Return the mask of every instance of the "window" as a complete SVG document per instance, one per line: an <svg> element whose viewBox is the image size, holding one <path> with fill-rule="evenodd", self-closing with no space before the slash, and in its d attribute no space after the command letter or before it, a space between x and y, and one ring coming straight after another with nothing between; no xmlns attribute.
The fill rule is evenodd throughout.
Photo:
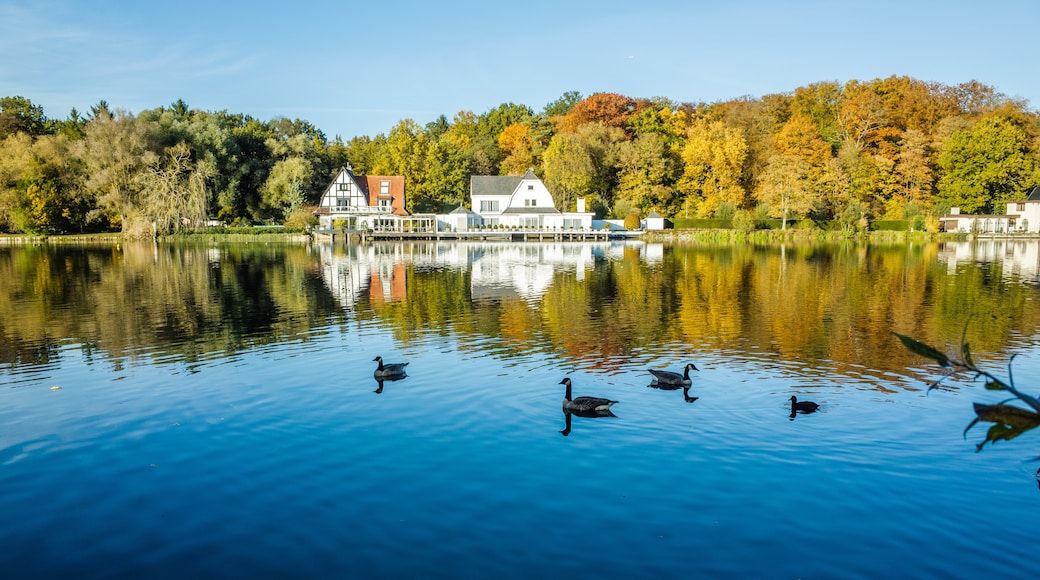
<svg viewBox="0 0 1040 580"><path fill-rule="evenodd" d="M388 180L384 180L380 182L380 195L389 195L390 182Z"/></svg>
<svg viewBox="0 0 1040 580"><path fill-rule="evenodd" d="M1023 203L1018 203L1017 206L1017 211L1024 211L1025 209L1025 204Z"/></svg>
<svg viewBox="0 0 1040 580"><path fill-rule="evenodd" d="M536 200L534 199L525 199L525 207L536 207Z"/></svg>
<svg viewBox="0 0 1040 580"><path fill-rule="evenodd" d="M336 210L339 211L345 211L349 208L350 204L350 198L345 197L335 198Z"/></svg>
<svg viewBox="0 0 1040 580"><path fill-rule="evenodd" d="M392 212L391 198L382 198L378 200L378 206L379 210L387 212Z"/></svg>
<svg viewBox="0 0 1040 580"><path fill-rule="evenodd" d="M563 223L563 229L578 229L582 228L580 219L572 219L564 218Z"/></svg>
<svg viewBox="0 0 1040 580"><path fill-rule="evenodd" d="M480 203L480 213L489 212L499 212L499 200L482 200Z"/></svg>
<svg viewBox="0 0 1040 580"><path fill-rule="evenodd" d="M349 191L350 187L350 183L338 183L337 186L338 191Z"/></svg>
<svg viewBox="0 0 1040 580"><path fill-rule="evenodd" d="M528 191L533 191L534 189L534 188L533 184L529 184L527 187Z"/></svg>

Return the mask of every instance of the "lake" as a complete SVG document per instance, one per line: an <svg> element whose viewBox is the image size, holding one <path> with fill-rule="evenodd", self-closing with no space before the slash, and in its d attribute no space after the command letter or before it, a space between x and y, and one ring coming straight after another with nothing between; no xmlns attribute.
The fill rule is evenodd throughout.
<svg viewBox="0 0 1040 580"><path fill-rule="evenodd" d="M339 247L266 243L0 246L0 564L7 578L245 577L402 578L629 578L633 577L924 578L1027 577L1035 573L1040 500L1037 432L987 443L988 422L968 428L975 402L996 403L1007 398L968 376L948 377L939 389L928 390L940 367L902 347L894 331L957 354L963 335L977 364L1005 378L1011 356L1014 382L1030 394L1040 382L1040 268L1036 242L739 245L629 243L386 243ZM613 417L567 416L562 409L565 376L573 380L574 394L614 399ZM648 368L680 370L688 361L696 365L690 390L654 388ZM409 363L404 379L376 382L374 357ZM790 396L820 403L816 413L791 415Z"/></svg>

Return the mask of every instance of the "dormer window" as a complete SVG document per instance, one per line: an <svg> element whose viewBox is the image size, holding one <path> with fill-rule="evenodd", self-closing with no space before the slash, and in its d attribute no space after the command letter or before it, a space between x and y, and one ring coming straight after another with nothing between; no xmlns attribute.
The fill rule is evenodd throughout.
<svg viewBox="0 0 1040 580"><path fill-rule="evenodd" d="M533 184L529 184L527 187L528 191L532 191L534 190L534 186Z"/></svg>

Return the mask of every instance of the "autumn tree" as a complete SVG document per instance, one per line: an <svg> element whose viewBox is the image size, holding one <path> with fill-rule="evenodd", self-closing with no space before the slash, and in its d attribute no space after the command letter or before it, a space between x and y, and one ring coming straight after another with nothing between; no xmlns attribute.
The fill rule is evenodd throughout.
<svg viewBox="0 0 1040 580"><path fill-rule="evenodd" d="M928 137L918 129L908 129L904 133L900 143L900 148L894 168L895 178L895 187L892 195L886 202L886 217L893 219L901 219L908 208L915 204L919 207L925 207L931 198L933 186L933 172Z"/></svg>
<svg viewBox="0 0 1040 580"><path fill-rule="evenodd" d="M599 123L592 123L582 126L577 133L557 133L544 153L543 179L553 196L556 207L566 211L574 207L576 198L585 197L599 198L604 205L610 206L617 179L617 156L619 144L626 140L624 132L614 127L607 127Z"/></svg>
<svg viewBox="0 0 1040 580"><path fill-rule="evenodd" d="M771 215L782 220L782 229L786 229L787 219L805 216L811 209L814 200L809 184L810 165L802 158L791 154L777 156L771 159L769 164L761 176L758 193L759 199L770 207Z"/></svg>
<svg viewBox="0 0 1040 580"><path fill-rule="evenodd" d="M527 169L535 166L534 151L534 144L529 126L522 123L514 123L504 129L498 138L499 147L506 153L506 157L502 162L500 169L501 173L508 175L522 175Z"/></svg>
<svg viewBox="0 0 1040 580"><path fill-rule="evenodd" d="M585 124L597 122L607 127L625 128L631 115L636 112L637 104L634 99L614 93L599 93L588 97L575 104L561 120L559 128L560 132L575 132L580 127Z"/></svg>
<svg viewBox="0 0 1040 580"><path fill-rule="evenodd" d="M584 139L576 133L565 132L556 134L545 152L543 167L545 185L552 195L556 207L567 211L577 198L595 194L592 176L595 170L594 164Z"/></svg>
<svg viewBox="0 0 1040 580"><path fill-rule="evenodd" d="M678 209L675 186L681 164L676 155L670 151L665 138L661 134L651 132L638 135L634 140L620 143L618 147L618 185L614 197L616 213L624 212L629 208L639 209L645 215L656 209L666 215L675 215Z"/></svg>
<svg viewBox="0 0 1040 580"><path fill-rule="evenodd" d="M728 203L738 208L746 207L749 201L747 192L740 183L748 148L740 132L718 121L710 122L700 118L689 128L685 146L682 151L683 173L678 186L681 195L691 201L697 215L704 217L712 215L721 203Z"/></svg>

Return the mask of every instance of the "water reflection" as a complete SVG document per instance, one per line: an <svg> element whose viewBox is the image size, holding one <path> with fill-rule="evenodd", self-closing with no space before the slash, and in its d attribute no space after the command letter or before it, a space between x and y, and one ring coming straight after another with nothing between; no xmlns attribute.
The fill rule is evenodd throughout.
<svg viewBox="0 0 1040 580"><path fill-rule="evenodd" d="M690 385L679 386L674 384L655 382L652 381L647 387L667 391L672 391L681 389L682 391L684 401L688 403L692 403L700 398L698 397L689 395Z"/></svg>
<svg viewBox="0 0 1040 580"><path fill-rule="evenodd" d="M1033 288L1003 276L1008 267L990 261L949 268L961 246L934 244L661 245L636 242L584 243L401 243L358 245L260 245L194 246L156 245L0 247L0 359L12 376L25 368L53 365L67 344L90 345L91 353L122 367L141 359L197 365L245 350L289 342L306 344L348 320L389 329L398 345L450 338L454 349L504 361L549 355L566 360L578 370L609 375L683 352L732 356L772 370L779 376L799 376L807 372L855 377L858 386L893 385L892 372L901 376L918 361L893 342L891 331L909 333L936 344L961 333L966 309L999 314L969 337L978 356L1001 353L1033 338L1040 324L1040 302ZM1011 253L1022 258L1016 270L1023 277L1038 245L1016 242Z"/></svg>
<svg viewBox="0 0 1040 580"><path fill-rule="evenodd" d="M572 428L572 416L577 415L575 416L586 418L602 418L617 417L614 413L608 409L600 411L594 410L575 410L569 411L564 408L563 412L565 420L565 428L559 432L565 437L570 435Z"/></svg>
<svg viewBox="0 0 1040 580"><path fill-rule="evenodd" d="M402 374L397 376L385 377L376 376L375 379L377 383L377 387L373 392L380 395L383 391L385 382L394 382L399 381L408 377Z"/></svg>
<svg viewBox="0 0 1040 580"><path fill-rule="evenodd" d="M965 434L980 421L992 423L983 440L976 445L976 452L981 451L987 443L993 444L1002 440L1009 441L1036 427L1040 426L1040 413L1004 404L989 405L978 403L973 404L976 417L965 429Z"/></svg>
<svg viewBox="0 0 1040 580"><path fill-rule="evenodd" d="M972 241L959 241L943 242L940 246L940 259L945 262L950 272L955 273L958 268L983 264L999 266L1001 276L1012 280L1033 283L1040 283L1040 245L1034 240L1017 240L981 239Z"/></svg>

